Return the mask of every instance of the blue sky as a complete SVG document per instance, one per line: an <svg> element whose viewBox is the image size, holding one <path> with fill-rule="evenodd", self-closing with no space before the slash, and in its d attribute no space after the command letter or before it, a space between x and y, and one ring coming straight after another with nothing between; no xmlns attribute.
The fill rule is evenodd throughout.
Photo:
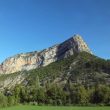
<svg viewBox="0 0 110 110"><path fill-rule="evenodd" d="M59 43L67 39L75 34L80 34L84 39L87 43L94 54L103 58L107 58L110 59L110 0L0 0L0 62L1 62L6 58L14 55L18 53L33 51L37 50L41 50L45 48L49 47L57 43Z"/></svg>

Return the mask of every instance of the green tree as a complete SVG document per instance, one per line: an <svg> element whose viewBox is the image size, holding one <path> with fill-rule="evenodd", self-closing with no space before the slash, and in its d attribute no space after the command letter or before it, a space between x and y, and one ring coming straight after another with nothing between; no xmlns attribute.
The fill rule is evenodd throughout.
<svg viewBox="0 0 110 110"><path fill-rule="evenodd" d="M7 97L8 101L8 106L11 106L16 104L15 101L15 97L13 96L9 96Z"/></svg>
<svg viewBox="0 0 110 110"><path fill-rule="evenodd" d="M46 99L45 92L44 88L42 88L44 87L40 88L35 92L37 92L36 96L36 100L40 105L40 103L44 104Z"/></svg>
<svg viewBox="0 0 110 110"><path fill-rule="evenodd" d="M92 91L90 98L91 96L91 103L96 103L94 104L102 103L109 104L110 102L110 88L104 85L96 85L93 91L93 93Z"/></svg>
<svg viewBox="0 0 110 110"><path fill-rule="evenodd" d="M6 107L8 105L8 101L6 95L5 97L3 93L0 93L0 107Z"/></svg>
<svg viewBox="0 0 110 110"><path fill-rule="evenodd" d="M21 89L20 85L19 85L15 86L15 87L12 93L13 93L13 95L15 98L15 102L16 104L20 102L20 93Z"/></svg>
<svg viewBox="0 0 110 110"><path fill-rule="evenodd" d="M73 103L78 104L87 104L89 100L88 96L88 92L83 85L78 86L80 85L78 85L74 86L73 84L73 89L72 87L70 92L72 93L70 95L72 103L75 104Z"/></svg>

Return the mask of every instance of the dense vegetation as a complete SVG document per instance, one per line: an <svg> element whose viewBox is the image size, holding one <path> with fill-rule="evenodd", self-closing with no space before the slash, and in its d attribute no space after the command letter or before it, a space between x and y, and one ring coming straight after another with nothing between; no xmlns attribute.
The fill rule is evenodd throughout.
<svg viewBox="0 0 110 110"><path fill-rule="evenodd" d="M49 65L48 66L33 70L29 71L24 71L25 77L26 77L22 84L17 85L13 88L5 88L0 95L0 106L9 106L14 105L20 103L24 104L27 103L38 105L45 105L43 104L52 105L89 105L93 104L106 105L110 105L110 62L109 60L105 60L92 55L84 52L81 53L70 57L56 62ZM20 74L22 73L17 73Z"/></svg>

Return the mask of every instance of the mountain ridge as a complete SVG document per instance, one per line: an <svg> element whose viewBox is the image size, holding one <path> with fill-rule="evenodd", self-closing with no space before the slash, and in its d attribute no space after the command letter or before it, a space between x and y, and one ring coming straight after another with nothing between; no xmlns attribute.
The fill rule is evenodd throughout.
<svg viewBox="0 0 110 110"><path fill-rule="evenodd" d="M53 46L38 52L39 51L30 52L26 53L18 54L14 56L10 57L3 62L0 66L0 72L1 74L5 74L12 73L25 70L29 70L37 68L43 66L45 66L51 63L56 61L67 57L76 53L78 53L84 51L88 52L92 54L92 53L85 42L84 41L80 35L74 35L74 36L70 38L63 42L64 43L58 44Z"/></svg>

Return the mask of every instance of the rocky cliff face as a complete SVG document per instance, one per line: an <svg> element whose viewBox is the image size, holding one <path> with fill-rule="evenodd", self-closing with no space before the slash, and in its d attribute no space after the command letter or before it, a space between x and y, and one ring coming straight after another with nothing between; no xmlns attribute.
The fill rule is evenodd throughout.
<svg viewBox="0 0 110 110"><path fill-rule="evenodd" d="M7 74L16 72L25 70L29 70L37 68L43 66L45 66L51 63L61 59L64 58L69 57L67 56L74 55L76 53L78 53L84 51L91 53L91 52L87 45L83 40L81 36L77 35L74 35L74 36L62 43L51 47L47 49L41 50L43 51L37 52L38 51L23 54L19 54L9 58L4 61L0 66L0 74Z"/></svg>

